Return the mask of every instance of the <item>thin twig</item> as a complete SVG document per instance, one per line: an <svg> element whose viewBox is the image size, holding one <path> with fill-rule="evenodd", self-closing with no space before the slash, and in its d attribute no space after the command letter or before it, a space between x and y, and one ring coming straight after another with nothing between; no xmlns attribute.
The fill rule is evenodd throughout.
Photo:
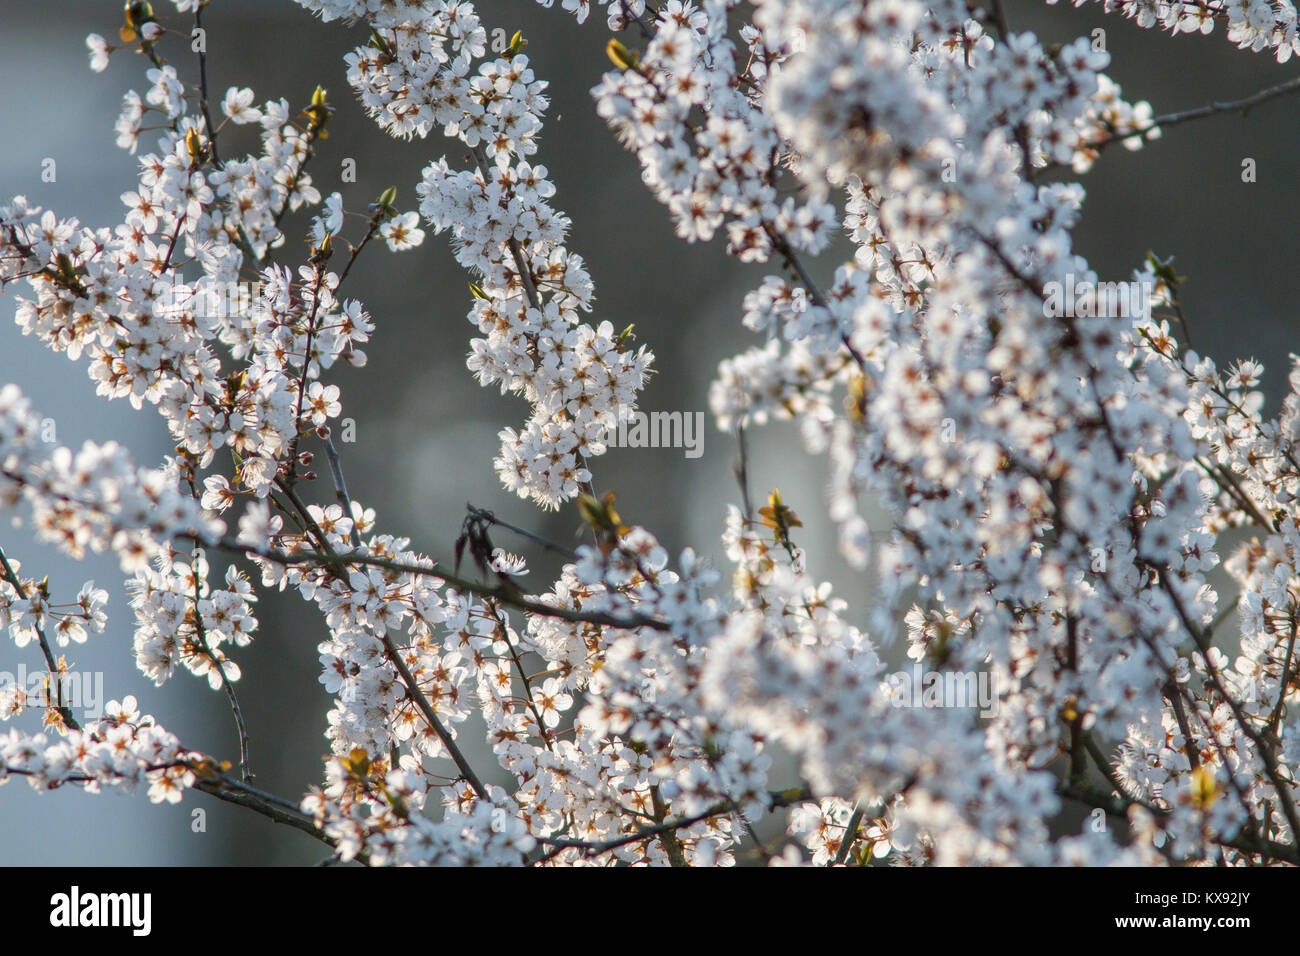
<svg viewBox="0 0 1300 956"><path fill-rule="evenodd" d="M216 129L213 124L209 109L206 46L206 35L201 33L201 41L198 53L200 80L200 106L208 136L208 143L213 164L218 168L222 168L217 149L217 140ZM202 12L205 4L201 3L195 7L195 29L203 32L202 21Z"/></svg>
<svg viewBox="0 0 1300 956"><path fill-rule="evenodd" d="M748 451L745 425L741 422L737 427L738 451L738 458L735 464L735 473L740 489L746 523L753 521L754 512L750 492L748 476Z"/></svg>
<svg viewBox="0 0 1300 956"><path fill-rule="evenodd" d="M249 739L245 723L235 690L225 671L223 663L216 655L207 642L206 629L198 607L201 598L197 559L191 567L194 584L194 618L197 644L216 670L233 715L239 740L241 777L244 783L251 783L252 777L249 760Z"/></svg>
<svg viewBox="0 0 1300 956"><path fill-rule="evenodd" d="M327 459L338 500L344 512L345 516L352 520L350 540L354 548L360 549L361 541L356 521L353 515L352 505L342 471L340 457L331 437L326 436L323 441Z"/></svg>

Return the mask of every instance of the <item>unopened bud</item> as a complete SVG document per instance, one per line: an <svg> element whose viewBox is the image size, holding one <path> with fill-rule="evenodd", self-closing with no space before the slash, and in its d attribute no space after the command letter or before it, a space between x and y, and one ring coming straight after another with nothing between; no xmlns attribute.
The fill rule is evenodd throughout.
<svg viewBox="0 0 1300 956"><path fill-rule="evenodd" d="M639 54L629 49L616 39L610 39L606 47L606 51L609 58L615 65L624 70L631 70L636 69L639 63Z"/></svg>
<svg viewBox="0 0 1300 956"><path fill-rule="evenodd" d="M306 111L310 119L310 131L324 139L328 137L325 126L332 112L326 100L326 91L323 86L318 85L313 92L310 105Z"/></svg>
<svg viewBox="0 0 1300 956"><path fill-rule="evenodd" d="M204 154L204 150L201 138L196 128L191 128L186 135L186 145L192 166L197 166L201 164Z"/></svg>
<svg viewBox="0 0 1300 956"><path fill-rule="evenodd" d="M154 20L154 12L150 3L137 0L128 0L124 5L124 21L119 34L124 43L132 43L139 39L139 32L144 25Z"/></svg>
<svg viewBox="0 0 1300 956"><path fill-rule="evenodd" d="M369 47L378 50L389 60L395 59L396 55L391 45L372 27L370 34Z"/></svg>
<svg viewBox="0 0 1300 956"><path fill-rule="evenodd" d="M635 327L635 322L627 326L619 335L614 343L615 349L621 353L632 350L632 342L636 337L633 331Z"/></svg>
<svg viewBox="0 0 1300 956"><path fill-rule="evenodd" d="M333 250L332 235L327 234L322 242L313 251L313 259L320 261L327 261L333 254Z"/></svg>

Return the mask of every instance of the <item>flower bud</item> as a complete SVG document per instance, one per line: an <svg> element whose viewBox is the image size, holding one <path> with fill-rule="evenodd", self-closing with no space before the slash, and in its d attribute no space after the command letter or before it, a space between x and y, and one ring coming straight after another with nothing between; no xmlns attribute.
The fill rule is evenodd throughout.
<svg viewBox="0 0 1300 956"><path fill-rule="evenodd" d="M309 116L309 131L322 139L329 138L325 128L332 111L326 100L326 90L318 84L313 93L309 107L304 112Z"/></svg>
<svg viewBox="0 0 1300 956"><path fill-rule="evenodd" d="M132 43L139 39L139 33L144 25L154 20L154 12L150 3L137 0L128 0L124 5L124 21L119 33L123 42Z"/></svg>
<svg viewBox="0 0 1300 956"><path fill-rule="evenodd" d="M373 28L371 28L368 46L379 51L383 56L386 62L390 62L396 58L395 52L390 44Z"/></svg>
<svg viewBox="0 0 1300 956"><path fill-rule="evenodd" d="M333 254L333 250L332 235L328 233L318 247L313 248L312 260L315 262L323 262L328 260Z"/></svg>
<svg viewBox="0 0 1300 956"><path fill-rule="evenodd" d="M639 63L639 54L629 49L616 39L610 39L606 47L606 51L609 58L615 65L624 70L631 70L636 69Z"/></svg>
<svg viewBox="0 0 1300 956"><path fill-rule="evenodd" d="M186 135L186 145L192 167L196 167L202 164L204 156L204 149L201 138L196 128L191 128Z"/></svg>
<svg viewBox="0 0 1300 956"><path fill-rule="evenodd" d="M635 327L635 322L627 326L618 336L614 343L614 347L618 352L623 353L632 350L632 342L636 337L633 331Z"/></svg>

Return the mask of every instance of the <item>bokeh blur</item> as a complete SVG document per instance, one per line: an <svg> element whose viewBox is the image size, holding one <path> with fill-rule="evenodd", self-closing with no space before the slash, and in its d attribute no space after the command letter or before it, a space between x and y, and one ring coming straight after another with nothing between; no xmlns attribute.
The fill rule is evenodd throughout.
<svg viewBox="0 0 1300 956"><path fill-rule="evenodd" d="M1177 127L1139 153L1113 148L1082 181L1089 193L1076 244L1104 279L1124 279L1149 251L1178 257L1194 348L1220 360L1251 355L1266 361L1269 407L1279 401L1295 336L1297 169L1300 99L1282 99L1242 116L1224 115ZM376 322L367 368L334 370L357 441L341 447L352 496L377 512L381 530L404 534L433 557L449 558L467 501L564 544L577 540L578 517L572 507L549 515L501 490L492 469L498 430L525 420L521 401L479 388L464 365L470 336L467 281L445 239L430 232L420 248L400 254L369 248L344 292L363 301ZM479 11L489 28L523 29L535 73L550 82L552 104L539 155L559 189L554 203L573 218L570 246L585 257L598 289L595 320L635 326L640 341L654 348L658 372L641 398L647 411L707 412L707 390L719 360L757 342L739 323L740 300L767 272L727 260L720 243L691 247L676 239L666 213L644 189L637 167L597 118L588 92L608 66L598 14L584 26L531 0L482 0ZM103 75L88 70L85 34L114 35L122 17L119 0L0 0L0 201L16 194L97 227L121 221L120 193L135 187L135 161L113 145L112 127L124 92L147 88L142 57L118 52ZM205 13L212 97L235 85L302 107L319 82L337 113L310 170L322 195L339 189L349 209L360 209L394 184L400 209L414 209L420 168L440 155L460 164L464 149L438 135L405 143L386 138L351 98L341 57L366 38L363 28L318 22L289 0L214 0ZM197 794L177 806L151 806L144 797L90 796L69 789L42 796L17 780L0 789L0 864L283 864L318 862L326 851L308 837ZM239 686L258 787L293 798L320 781L328 697L317 681L320 616L295 595L266 597L254 646L234 654L245 675ZM1012 0L1005 5L1012 28L1062 42L1104 27L1113 77L1130 100L1149 99L1158 114L1240 97L1293 76L1300 67L1234 49L1224 35L1169 38L1088 9ZM188 746L233 759L237 741L223 696L183 672L158 689L132 665L130 613L115 560L99 556L77 565L5 522L0 547L68 596L90 577L111 590L110 629L69 654L73 670L103 673L107 698L132 695ZM733 472L736 440L709 424L700 458L688 459L680 449L616 449L593 463L597 489L616 491L624 520L651 528L673 552L692 545L726 572L718 541L725 506L740 501ZM57 426L61 444L117 438L149 464L168 453L167 434L157 414L97 399L84 367L23 338L13 322L17 286L0 300L0 384L14 381ZM755 496L777 487L802 518L810 568L859 606L869 583L844 571L824 516L825 462L804 455L791 425L751 432L749 474ZM189 82L197 78L188 21L166 0L154 2L175 30L166 51ZM288 219L282 263L305 262L305 216ZM496 542L533 558L538 586L554 566L534 547L501 534ZM0 672L39 665L37 654L0 644ZM254 147L248 126L222 135L225 156ZM836 260L830 253L813 265L817 276L829 276ZM345 158L356 159L357 182L339 179ZM1256 160L1257 182L1241 182L1244 158ZM334 499L324 478L311 493L322 504ZM193 832L193 809L206 810L206 831ZM56 160L56 182L41 180L46 158ZM491 754L479 746L475 763L491 767Z"/></svg>

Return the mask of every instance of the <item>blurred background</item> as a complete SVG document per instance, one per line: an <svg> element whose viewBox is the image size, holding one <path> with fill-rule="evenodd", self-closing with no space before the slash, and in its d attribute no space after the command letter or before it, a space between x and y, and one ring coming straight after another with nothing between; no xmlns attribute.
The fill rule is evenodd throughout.
<svg viewBox="0 0 1300 956"><path fill-rule="evenodd" d="M1295 336L1297 169L1300 97L1173 128L1140 153L1111 149L1082 181L1089 194L1075 243L1103 279L1124 280L1149 251L1178 257L1194 347L1222 361L1252 355L1265 361L1270 409L1279 401ZM365 303L377 326L365 369L335 368L347 416L356 420L356 443L340 446L353 498L376 510L381 530L410 536L414 547L440 559L450 557L467 501L566 545L578 539L575 509L546 514L501 490L492 468L500 428L525 421L523 401L478 388L464 364L469 339L467 275L456 265L446 239L429 233L419 249L395 255L379 246L368 250L343 291ZM552 103L538 157L559 189L554 204L574 219L569 246L585 257L598 289L593 322L636 323L639 341L653 347L658 371L640 399L645 411L708 412L707 391L719 360L758 342L739 323L741 297L772 269L731 262L720 245L685 246L643 185L634 158L619 147L595 114L589 91L607 67L605 27L525 0L486 0L478 5L487 28L523 29L537 77L549 80ZM97 227L121 222L120 194L135 187L135 161L113 145L113 127L124 92L147 89L142 57L118 51L102 75L89 71L84 36L95 31L112 40L122 19L119 0L0 0L0 202L16 194ZM463 149L437 135L407 143L385 137L349 95L342 56L367 37L363 28L321 24L288 0L217 0L206 11L210 90L218 102L229 85L253 87L258 101L285 96L297 111L321 83L337 112L309 170L322 195L340 189L347 209L359 210L393 184L400 210L415 209L420 169L439 155L461 165ZM0 790L0 864L282 864L319 862L325 849L303 835L196 793L177 806L151 806L144 797L89 796L70 788L42 796L14 780ZM293 799L320 782L328 697L317 681L321 617L294 595L263 597L255 643L233 655L245 673L237 688L250 733L257 786ZM1012 0L1005 5L1011 27L1059 43L1103 27L1112 62L1108 72L1130 100L1149 100L1158 114L1241 97L1294 76L1300 67L1234 49L1224 35L1169 38L1087 9ZM238 746L224 697L183 672L158 689L132 665L132 620L115 560L98 557L77 565L5 523L0 546L67 600L91 577L112 593L108 631L67 651L72 670L104 674L106 700L133 695L187 746L235 760ZM616 490L623 520L651 528L673 553L690 544L726 570L718 542L725 506L739 500L734 479L735 440L708 422L701 458L687 459L680 449L615 449L593 463L597 490ZM157 413L97 399L85 368L22 337L12 320L18 285L0 300L0 384L14 381L57 426L60 444L114 438L130 446L140 463L156 464L170 447ZM810 569L858 607L868 583L844 572L824 515L825 461L804 456L793 427L777 425L750 433L750 483L756 499L775 486L802 518ZM184 34L168 40L167 54L190 83L198 78L187 40L191 23L164 0L154 2L165 23ZM282 263L305 262L306 217L287 219ZM498 531L495 542L532 559L536 586L553 567L537 549ZM38 653L0 644L0 672L39 666ZM225 157L254 147L252 128L221 134ZM323 505L334 501L327 478L304 492ZM837 258L829 253L812 265L819 279L831 275ZM357 183L340 181L343 159L356 159ZM1257 182L1240 181L1244 158L1257 161ZM192 833L193 809L206 810L206 832ZM58 165L54 184L40 178L47 157ZM494 767L490 753L479 747L475 765Z"/></svg>

